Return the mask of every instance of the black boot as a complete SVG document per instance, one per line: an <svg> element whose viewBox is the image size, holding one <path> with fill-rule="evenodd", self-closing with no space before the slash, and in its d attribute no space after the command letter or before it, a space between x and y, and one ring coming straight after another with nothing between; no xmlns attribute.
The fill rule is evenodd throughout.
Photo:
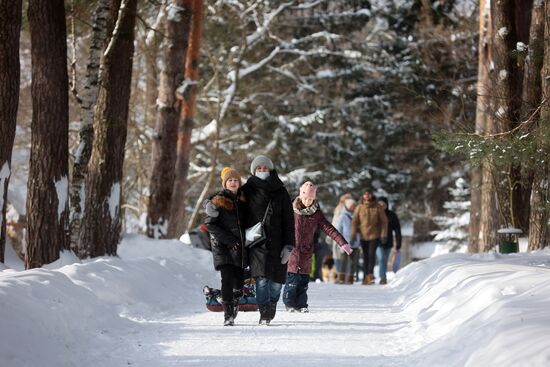
<svg viewBox="0 0 550 367"><path fill-rule="evenodd" d="M268 326L271 320L270 317L270 306L269 304L265 305L260 304L259 306L258 304L258 309L260 313L260 318L259 323L260 325L264 323Z"/></svg>
<svg viewBox="0 0 550 367"><path fill-rule="evenodd" d="M233 319L236 319L239 309L239 302L243 294L242 290L235 290L234 288L233 293L233 304L234 306Z"/></svg>
<svg viewBox="0 0 550 367"><path fill-rule="evenodd" d="M276 312L277 304L277 302L276 302L269 304L269 316L270 320L273 320L275 316Z"/></svg>
<svg viewBox="0 0 550 367"><path fill-rule="evenodd" d="M224 316L224 326L233 326L234 324L234 304L231 302L223 302Z"/></svg>
<svg viewBox="0 0 550 367"><path fill-rule="evenodd" d="M233 302L233 320L235 320L237 316L239 309L239 299L235 299Z"/></svg>

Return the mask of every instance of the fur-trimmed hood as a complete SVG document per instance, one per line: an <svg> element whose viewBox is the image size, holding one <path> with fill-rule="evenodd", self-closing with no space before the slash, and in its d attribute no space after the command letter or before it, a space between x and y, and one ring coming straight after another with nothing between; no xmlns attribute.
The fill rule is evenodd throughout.
<svg viewBox="0 0 550 367"><path fill-rule="evenodd" d="M235 210L235 199L238 197L229 190L224 190L214 195L211 199L212 204L219 208L222 208L229 211ZM244 201L244 196L240 191L237 193L239 200Z"/></svg>

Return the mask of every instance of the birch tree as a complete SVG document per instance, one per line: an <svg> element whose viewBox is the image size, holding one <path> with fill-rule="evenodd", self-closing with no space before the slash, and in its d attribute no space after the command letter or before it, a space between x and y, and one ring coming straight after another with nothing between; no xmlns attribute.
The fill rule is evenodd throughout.
<svg viewBox="0 0 550 367"><path fill-rule="evenodd" d="M86 67L86 74L85 83L81 97L79 143L76 149L70 188L70 240L71 248L81 259L89 256L89 249L82 247L79 240L82 216L85 197L85 181L87 173L87 169L91 154L94 134L93 127L94 111L96 104L99 88L99 72L101 57L108 40L108 31L113 29L116 15L111 8L111 0L99 0L94 11L92 30L88 59Z"/></svg>
<svg viewBox="0 0 550 367"><path fill-rule="evenodd" d="M121 224L120 211L121 185L126 138L134 46L134 29L136 14L137 0L124 0L120 2L112 0L112 9L118 9L118 16L113 33L104 53L99 76L100 85L94 121L94 141L86 181L86 192L85 207L80 239L84 248L90 249L90 256L115 255L120 238Z"/></svg>

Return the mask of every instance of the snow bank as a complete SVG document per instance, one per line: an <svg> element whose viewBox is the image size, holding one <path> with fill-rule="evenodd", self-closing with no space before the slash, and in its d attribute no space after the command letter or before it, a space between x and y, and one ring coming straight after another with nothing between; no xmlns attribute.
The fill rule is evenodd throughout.
<svg viewBox="0 0 550 367"><path fill-rule="evenodd" d="M541 251L536 253L517 255L481 254L472 255L458 254L443 255L409 265L397 274L392 286L400 295L396 305L410 315L412 334L427 340L428 344L416 353L415 362L433 366L442 364L460 366L541 366L550 365L550 344L547 338L550 322L550 313L546 307L550 302L550 251Z"/></svg>
<svg viewBox="0 0 550 367"><path fill-rule="evenodd" d="M179 315L204 310L204 301L201 290L204 284L218 285L217 274L213 271L210 252L191 248L178 241L152 241L139 236L132 236L124 240L120 248L120 257L104 257L79 263L74 257L64 253L61 259L45 268L25 271L19 271L3 266L0 273L0 306L3 321L0 330L0 366L63 366L92 365L108 356L123 340L122 335L128 334L135 325L135 320L144 315L160 317L170 310L177 310ZM78 262L63 266L72 259Z"/></svg>
<svg viewBox="0 0 550 367"><path fill-rule="evenodd" d="M0 366L108 366L239 365L260 362L265 366L285 365L298 361L300 365L312 366L322 360L331 365L362 366L366 364L380 366L550 366L550 343L547 336L550 331L550 251L522 254L448 254L413 263L398 272L389 286L336 285L327 283L310 285L312 313L296 315L280 311L276 326L267 328L257 327L257 314L238 316L241 324L234 328L222 328L220 315L205 311L201 288L206 284L219 287L219 274L214 272L210 253L173 240L152 240L135 235L126 237L119 249L119 257L106 257L80 262L66 252L57 263L41 269L19 271L5 266L0 269L0 306L3 320L0 330Z"/></svg>

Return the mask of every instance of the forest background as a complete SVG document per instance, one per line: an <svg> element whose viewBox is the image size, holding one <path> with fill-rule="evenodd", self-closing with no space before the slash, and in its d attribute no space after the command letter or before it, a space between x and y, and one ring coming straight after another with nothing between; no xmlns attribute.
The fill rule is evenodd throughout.
<svg viewBox="0 0 550 367"><path fill-rule="evenodd" d="M495 246L498 227L517 226L530 235L530 249L548 245L548 155L545 88L548 63L548 4L543 1L505 1L492 4L487 1L453 0L342 0L338 1L182 0L160 1L151 0L45 1L0 1L1 34L19 46L9 48L9 56L17 56L21 74L16 88L5 81L16 75L4 66L2 96L16 89L16 109L2 109L3 127L16 134L2 134L2 167L8 164L12 185L27 186L26 207L15 208L19 214L28 213L24 226L28 233L27 268L54 261L60 248L70 248L82 258L115 254L121 231L143 232L154 238L176 238L201 222L201 200L219 187L218 176L222 166L232 165L246 176L251 159L258 154L270 155L292 194L306 176L320 185L319 199L328 214L342 193L351 192L358 198L367 189L388 197L403 221L412 222L416 241L432 239L438 227L437 218L448 214L456 185L467 190L458 214L469 214L469 251L487 251ZM5 213L10 175L2 175L3 207ZM5 224L2 220L2 250L5 245ZM39 163L49 156L52 165ZM12 150L9 135L15 136Z"/></svg>

